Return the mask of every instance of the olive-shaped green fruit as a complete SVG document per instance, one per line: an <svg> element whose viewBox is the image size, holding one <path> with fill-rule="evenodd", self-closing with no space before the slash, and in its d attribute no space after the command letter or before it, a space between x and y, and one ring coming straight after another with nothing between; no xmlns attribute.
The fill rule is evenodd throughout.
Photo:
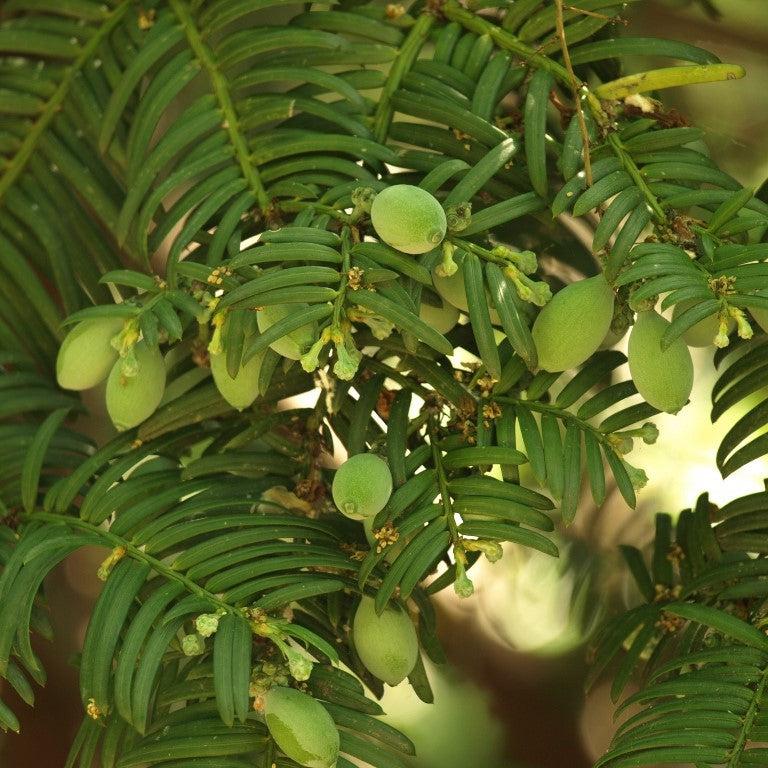
<svg viewBox="0 0 768 768"><path fill-rule="evenodd" d="M450 305L468 314L468 303L466 294L465 283L462 270L460 269L449 277L445 277L438 275L433 269L432 278L435 289L441 298ZM497 311L493 308L490 296L486 294L490 317L492 324L497 325L501 324Z"/></svg>
<svg viewBox="0 0 768 768"><path fill-rule="evenodd" d="M116 428L121 431L135 427L153 414L163 397L166 379L166 372L163 357L158 348L141 341L134 348L137 365L137 374L129 377L123 374L121 361L117 361L113 366L108 379L106 389L106 402L108 414Z"/></svg>
<svg viewBox="0 0 768 768"><path fill-rule="evenodd" d="M567 370L582 364L599 348L609 331L613 316L614 294L602 274L572 283L561 290L546 304L534 322L532 334L538 355L539 368L551 372Z"/></svg>
<svg viewBox="0 0 768 768"><path fill-rule="evenodd" d="M670 323L654 310L639 312L631 331L628 344L628 359L631 376L640 395L652 406L662 411L673 413L679 410L687 401L691 393L694 375L691 355L683 339L679 338L672 342L665 351L661 346L661 340Z"/></svg>
<svg viewBox="0 0 768 768"><path fill-rule="evenodd" d="M316 323L311 322L296 329L270 345L274 351L286 358L297 360L303 355L316 339L317 333ZM257 324L260 332L264 333L276 323L288 317L306 312L310 306L306 304L285 304L283 305L267 305L257 312Z"/></svg>
<svg viewBox="0 0 768 768"><path fill-rule="evenodd" d="M102 318L80 322L67 334L60 348L56 363L56 373L58 384L63 388L73 390L84 390L95 386L107 377L118 356L118 352L111 346L111 339L122 330L124 320L119 318Z"/></svg>
<svg viewBox="0 0 768 768"><path fill-rule="evenodd" d="M363 453L352 456L339 467L334 476L332 487L332 496L337 507L347 517L358 520L375 516L387 504L392 492L392 477L388 466L384 460L374 454Z"/></svg>
<svg viewBox="0 0 768 768"><path fill-rule="evenodd" d="M718 314L716 313L698 322L683 333L682 338L689 347L705 347L712 346L715 338L719 331L720 322ZM680 302L675 305L672 315L672 319L675 319L698 302L691 300L686 300ZM735 326L735 320L729 317L728 326L728 334L732 331Z"/></svg>
<svg viewBox="0 0 768 768"><path fill-rule="evenodd" d="M374 599L364 596L356 612L353 623L353 638L356 651L364 666L377 678L393 686L403 681L413 670L418 658L418 640L414 626L406 612L399 608L388 605L380 616L376 614Z"/></svg>
<svg viewBox="0 0 768 768"><path fill-rule="evenodd" d="M399 251L410 254L420 254L428 252L441 243L445 236L447 225L445 212L436 198L427 191L415 186L401 184L389 187L376 194L371 207L371 219L375 230L382 241Z"/></svg>
<svg viewBox="0 0 768 768"><path fill-rule="evenodd" d="M420 306L419 317L422 320L439 333L444 334L448 332L457 324L460 314L458 308L451 304L441 297L441 308L422 302Z"/></svg>
<svg viewBox="0 0 768 768"><path fill-rule="evenodd" d="M309 695L295 689L281 686L271 688L264 696L264 712L266 724L272 737L282 752L288 757L306 768L335 768L340 748L340 740L339 733L330 715L323 705Z"/></svg>
<svg viewBox="0 0 768 768"><path fill-rule="evenodd" d="M259 395L259 378L265 351L261 351L250 358L245 364L241 364L235 378L231 377L227 369L226 353L210 354L211 369L215 385L222 396L228 403L238 410L242 410L250 406Z"/></svg>

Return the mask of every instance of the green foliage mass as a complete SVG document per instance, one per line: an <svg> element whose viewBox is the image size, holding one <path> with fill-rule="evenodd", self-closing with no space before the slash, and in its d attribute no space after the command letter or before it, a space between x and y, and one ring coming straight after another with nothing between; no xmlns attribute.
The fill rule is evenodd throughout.
<svg viewBox="0 0 768 768"><path fill-rule="evenodd" d="M333 764L338 730L339 767L400 768L415 749L408 738L378 719L382 680L407 679L425 702L433 698L424 661L442 662L431 595L450 588L469 597L476 562L499 559L507 542L558 557L556 539L590 496L599 507L613 486L632 507L645 474L627 461L635 438L655 441L654 414L683 407L691 384L686 364L659 371L652 360L684 360L686 335L706 323L719 377L712 393L712 420L731 420L716 457L723 476L768 453L766 382L768 290L768 200L765 190L746 189L702 152L704 132L664 107L664 88L742 77L743 71L696 46L613 31L622 4L603 0L385 3L344 0L333 7L233 0L4 0L0 16L0 674L30 705L45 675L29 637L51 635L42 583L51 569L82 546L104 547L103 589L91 615L78 668L84 718L67 765L103 768ZM765 617L768 495L761 489L716 509L703 497L676 521L660 515L650 567L637 549L622 550L639 588L636 601L595 638L595 677L615 659L613 694L617 700L639 667L641 687L620 705L638 704L597 766L608 768L668 764L737 768L766 764L768 649ZM334 445L386 465L392 489L365 526L340 514L332 500ZM362 597L371 624L396 615L408 662L395 675L377 666L353 622ZM87 411L76 391L108 377L104 398L117 431L97 445L82 429ZM638 313L653 320L653 348L641 344L643 381L624 377L625 354L613 348ZM314 710L310 724L286 708L270 723L270 699L283 694ZM602 296L557 313L568 296L596 284ZM300 748L320 725L329 747L319 758ZM624 61L638 53L654 59L651 71L627 71ZM18 730L17 715L0 702L0 727ZM383 206L399 184L420 192Z"/></svg>

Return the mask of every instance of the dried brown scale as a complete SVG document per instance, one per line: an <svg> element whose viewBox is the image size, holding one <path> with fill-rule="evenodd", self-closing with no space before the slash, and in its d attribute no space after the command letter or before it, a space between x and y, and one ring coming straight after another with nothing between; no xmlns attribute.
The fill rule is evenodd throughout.
<svg viewBox="0 0 768 768"><path fill-rule="evenodd" d="M378 396L375 408L376 413L384 420L388 421L392 404L397 394L396 390L393 390L385 387L380 392Z"/></svg>

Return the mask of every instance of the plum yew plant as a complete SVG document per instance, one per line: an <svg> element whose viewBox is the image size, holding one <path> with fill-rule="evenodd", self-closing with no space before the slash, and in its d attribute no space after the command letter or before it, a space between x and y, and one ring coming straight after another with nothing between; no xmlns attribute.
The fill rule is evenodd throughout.
<svg viewBox="0 0 768 768"><path fill-rule="evenodd" d="M632 3L613 0L431 0L407 4L343 0L333 5L252 0L3 0L0 23L0 675L28 704L45 677L30 637L51 635L42 581L64 558L86 545L108 549L79 664L83 717L68 766L195 768L401 766L414 747L406 737L377 718L383 685L407 679L424 701L433 698L423 659L442 661L431 596L447 588L471 596L473 564L501 558L506 541L558 557L555 538L584 506L601 505L613 484L631 507L646 476L626 460L636 439L655 441L654 414L684 408L695 376L688 345L710 346L720 373L712 394L712 419L732 419L716 458L723 476L768 453L768 339L768 205L762 192L745 188L711 161L700 130L657 98L668 87L738 78L744 71L691 44L634 36L618 16ZM597 767L768 765L768 655L768 492L757 490L718 509L703 496L675 520L660 514L650 566L637 548L622 549L638 588L634 601L593 639L594 677L611 665L614 697L631 710ZM97 443L89 436L79 391L95 388L85 400L117 429ZM626 72L625 58L649 56L659 68ZM352 457L334 479L334 441ZM621 372L627 357L613 347L629 331L629 379ZM19 729L15 714L0 702L0 726ZM640 680L638 692L623 696L630 679Z"/></svg>

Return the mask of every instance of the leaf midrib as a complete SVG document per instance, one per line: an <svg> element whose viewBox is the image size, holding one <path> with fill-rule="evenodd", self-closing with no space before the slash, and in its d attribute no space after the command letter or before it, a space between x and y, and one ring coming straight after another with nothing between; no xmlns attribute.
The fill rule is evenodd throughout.
<svg viewBox="0 0 768 768"><path fill-rule="evenodd" d="M243 175L260 208L265 211L269 205L269 199L260 178L257 168L251 163L245 138L239 131L238 118L226 80L217 65L210 50L203 40L202 36L186 3L181 0L170 0L169 4L181 24L190 47L206 73L223 115L224 121L222 126L227 132Z"/></svg>
<svg viewBox="0 0 768 768"><path fill-rule="evenodd" d="M97 51L104 40L115 28L132 4L132 0L123 0L120 4L105 20L98 30L89 40L71 66L67 68L59 84L23 141L21 146L7 166L7 170L0 179L0 202L21 174L35 151L39 142L54 118L60 111L75 78Z"/></svg>

